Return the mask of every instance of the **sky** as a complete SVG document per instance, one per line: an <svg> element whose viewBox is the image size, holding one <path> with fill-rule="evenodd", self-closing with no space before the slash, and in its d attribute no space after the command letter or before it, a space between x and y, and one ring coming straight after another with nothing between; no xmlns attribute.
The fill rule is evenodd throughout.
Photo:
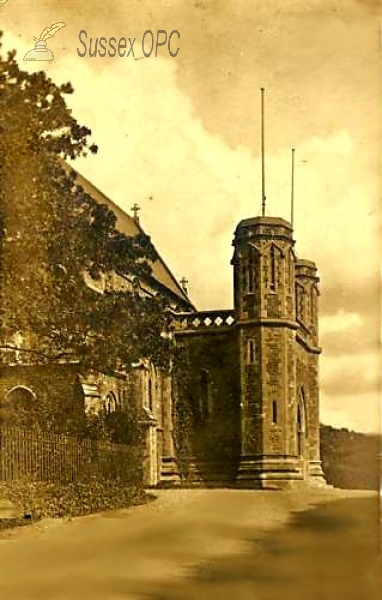
<svg viewBox="0 0 382 600"><path fill-rule="evenodd" d="M233 308L231 256L233 233L239 220L261 214L260 116L260 88L265 87L266 186L267 214L290 219L291 148L296 147L294 232L298 257L316 261L321 279L320 322L321 422L368 433L380 429L380 224L379 214L381 117L380 112L380 1L370 0L128 0L10 0L0 2L0 30L4 30L4 50L17 49L20 66L29 72L43 69L58 84L70 81L76 92L66 99L78 121L92 129L92 139L99 147L98 154L76 162L76 168L129 214L134 203L139 203L141 224L178 280L186 275L191 299L199 309ZM89 56L89 39L103 38L134 38L134 56ZM22 60L46 26L59 22L67 24L46 43L55 56L52 62L26 62ZM159 29L172 34L170 50L178 55L172 57L166 44L148 57L143 56L142 39L145 30L152 30L155 39ZM78 34L86 30L86 56ZM143 50L149 55L149 34ZM105 50L114 53L107 42Z"/></svg>

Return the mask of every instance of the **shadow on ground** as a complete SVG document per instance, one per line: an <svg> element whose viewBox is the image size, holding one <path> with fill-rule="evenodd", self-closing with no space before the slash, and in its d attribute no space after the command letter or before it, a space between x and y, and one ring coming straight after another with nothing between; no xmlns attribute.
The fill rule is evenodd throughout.
<svg viewBox="0 0 382 600"><path fill-rule="evenodd" d="M195 568L188 577L166 584L140 596L143 600L213 600L295 600L299 598L306 600L331 600L337 598L348 600L376 600L382 598L382 571L379 502L378 497L339 500L304 512L293 513L289 522L284 528L247 540L249 547L247 552L205 563Z"/></svg>

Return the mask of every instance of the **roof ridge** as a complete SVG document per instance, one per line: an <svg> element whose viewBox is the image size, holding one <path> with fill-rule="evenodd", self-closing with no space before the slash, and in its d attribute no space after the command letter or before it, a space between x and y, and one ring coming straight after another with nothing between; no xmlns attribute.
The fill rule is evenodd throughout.
<svg viewBox="0 0 382 600"><path fill-rule="evenodd" d="M84 190L92 196L91 191L92 190L103 199L110 209L116 208L116 211L122 214L124 219L127 219L137 229L137 233L148 235L139 222L130 215L120 206L112 200L86 177L81 172L74 168L65 161L63 161L65 166L73 171L79 179L79 183L81 186L81 181L87 186L91 188L91 190ZM175 294L195 309L191 301L171 271L167 264L161 256L158 251L156 251L158 257L155 263L150 263L153 265L157 263L156 267L161 266L174 286L170 287L152 272L152 278L171 292ZM97 201L97 197L93 199ZM118 213L116 216L118 221ZM154 243L153 245L156 250Z"/></svg>

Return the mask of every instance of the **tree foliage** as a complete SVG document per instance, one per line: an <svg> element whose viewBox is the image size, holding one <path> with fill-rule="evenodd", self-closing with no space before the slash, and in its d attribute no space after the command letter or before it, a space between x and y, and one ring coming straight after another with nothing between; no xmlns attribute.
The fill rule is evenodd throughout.
<svg viewBox="0 0 382 600"><path fill-rule="evenodd" d="M156 253L147 235L128 237L117 231L115 214L106 206L99 204L77 184L75 172L63 161L96 152L98 148L90 141L91 131L77 122L66 105L65 96L74 92L70 84L58 86L42 72L29 74L19 68L13 51L4 60L0 55L0 340L2 361L11 360L13 348L19 352L17 339L22 339L21 350L28 362L40 363L64 360L77 360L83 367L101 370L128 369L134 361L143 357L163 366L167 361L168 353L167 341L161 334L166 327L165 298L142 294L141 282L152 272L149 263L157 259ZM134 283L130 292L114 289L100 293L88 286L85 275L96 281L109 273L117 273Z"/></svg>

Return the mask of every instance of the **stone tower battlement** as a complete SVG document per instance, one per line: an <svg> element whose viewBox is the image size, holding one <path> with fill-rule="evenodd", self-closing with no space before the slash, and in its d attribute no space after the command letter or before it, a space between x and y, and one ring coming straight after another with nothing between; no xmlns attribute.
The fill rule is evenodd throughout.
<svg viewBox="0 0 382 600"><path fill-rule="evenodd" d="M291 225L283 219L267 217L258 217L241 221L236 229L233 244L235 249L232 261L234 268L234 302L238 320L260 318L269 318L294 319L294 269L295 257L293 249L294 245Z"/></svg>
<svg viewBox="0 0 382 600"><path fill-rule="evenodd" d="M316 266L313 262L297 259L294 249L295 243L291 224L281 218L258 217L241 220L235 231L233 244L234 296L240 367L241 457L237 483L247 486L264 487L271 485L283 486L310 477L310 459L315 463L315 475L319 478L323 475L317 467L319 453L318 442L318 396L317 369L318 319L317 300L319 292Z"/></svg>

